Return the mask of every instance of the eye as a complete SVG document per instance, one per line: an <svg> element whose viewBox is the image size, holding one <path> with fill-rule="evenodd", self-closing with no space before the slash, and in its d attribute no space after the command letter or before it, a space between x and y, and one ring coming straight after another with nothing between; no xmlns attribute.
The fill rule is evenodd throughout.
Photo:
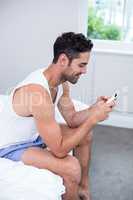
<svg viewBox="0 0 133 200"><path fill-rule="evenodd" d="M79 67L82 68L86 68L87 66L87 64L79 64Z"/></svg>
<svg viewBox="0 0 133 200"><path fill-rule="evenodd" d="M79 64L80 69L81 68L85 67L85 65L81 64Z"/></svg>

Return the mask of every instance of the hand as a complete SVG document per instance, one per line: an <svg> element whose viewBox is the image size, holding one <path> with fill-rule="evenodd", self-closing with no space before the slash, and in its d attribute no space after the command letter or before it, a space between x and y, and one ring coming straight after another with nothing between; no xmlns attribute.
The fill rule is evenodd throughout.
<svg viewBox="0 0 133 200"><path fill-rule="evenodd" d="M99 97L98 97L96 102L103 101L105 102L111 97L107 96L101 96Z"/></svg>
<svg viewBox="0 0 133 200"><path fill-rule="evenodd" d="M106 104L106 102L102 99L104 98L100 98L103 100L98 99L100 100L96 101L96 103L89 108L90 115L93 117L96 123L104 120L108 118L109 114L112 110L115 105L115 102L113 101L108 104ZM106 99L105 97L104 99Z"/></svg>
<svg viewBox="0 0 133 200"><path fill-rule="evenodd" d="M112 96L101 96L99 97L98 97L96 102L102 101L106 103L111 97ZM111 109L112 108L116 105L116 101L113 101L113 105L110 105Z"/></svg>

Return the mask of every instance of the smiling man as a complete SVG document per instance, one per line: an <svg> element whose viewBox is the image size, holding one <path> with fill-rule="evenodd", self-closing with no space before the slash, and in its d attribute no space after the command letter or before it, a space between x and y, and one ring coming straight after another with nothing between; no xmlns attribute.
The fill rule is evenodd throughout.
<svg viewBox="0 0 133 200"><path fill-rule="evenodd" d="M4 157L16 161L21 161L27 165L32 165L38 168L47 169L59 175L63 178L66 191L62 198L66 200L90 200L90 196L88 178L88 174L91 148L92 138L92 129L98 122L106 119L113 108L115 104L113 101L107 104L106 102L108 98L104 97L99 98L96 103L84 110L77 112L75 109L69 93L69 87L68 82L76 84L81 75L86 73L87 65L89 61L91 50L93 46L91 40L87 39L83 34L79 33L68 32L63 34L57 38L54 44L54 57L52 63L46 68L40 69L32 73L23 81L14 88L9 98L8 121L8 125L6 120L6 124L4 136L0 140L0 157ZM55 119L54 112L54 105L58 91L58 87L61 83L63 87L63 93L58 102L58 107L62 115L66 122L66 124L58 124ZM67 154L72 150L75 152L73 156Z"/></svg>

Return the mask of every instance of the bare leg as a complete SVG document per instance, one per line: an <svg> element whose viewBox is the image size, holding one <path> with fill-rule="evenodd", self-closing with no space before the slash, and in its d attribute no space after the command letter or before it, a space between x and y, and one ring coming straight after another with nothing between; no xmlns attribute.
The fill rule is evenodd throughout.
<svg viewBox="0 0 133 200"><path fill-rule="evenodd" d="M88 132L87 136L83 139L77 147L75 147L74 152L75 157L78 158L78 159L80 163L82 172L81 175L81 180L79 189L79 193L80 199L85 200L90 200L89 184L88 179L89 163L90 165L91 152L92 134L92 132ZM90 114L88 109L77 112L76 113L74 109L73 108L74 105L70 97L69 85L67 82L63 83L63 94L59 100L58 105L58 107L63 116L68 120L68 122L70 121L71 126L74 127L80 126L81 124L85 122L85 121L89 116ZM63 130L62 132L68 133L72 133L71 132L67 126L61 126ZM67 110L65 106L66 104L69 105L69 109Z"/></svg>
<svg viewBox="0 0 133 200"><path fill-rule="evenodd" d="M74 150L74 154L79 161L81 166L81 180L79 190L79 195L82 200L88 200L92 199L90 198L90 194L89 177L89 170L91 155L91 149L92 137L92 133L91 131L85 139L84 137L84 139Z"/></svg>
<svg viewBox="0 0 133 200"><path fill-rule="evenodd" d="M89 200L91 199L90 196L89 178L88 174L91 156L91 150L92 136L92 132L89 132L88 134L80 144L76 147L75 146L74 152L74 156L79 160L81 168L81 180L79 186L79 195L80 199L85 200ZM65 125L61 125L62 131L63 133L67 134L71 134L72 129Z"/></svg>
<svg viewBox="0 0 133 200"><path fill-rule="evenodd" d="M31 147L24 151L24 152L22 156L22 160L24 164L29 165L35 166L35 167L43 169L47 169L63 177L64 183L64 184L66 187L66 192L64 196L63 194L63 200L79 200L78 193L78 187L80 182L81 174L81 170L79 162L75 157L69 155L62 159L56 158L51 152L46 149L42 149L37 147Z"/></svg>

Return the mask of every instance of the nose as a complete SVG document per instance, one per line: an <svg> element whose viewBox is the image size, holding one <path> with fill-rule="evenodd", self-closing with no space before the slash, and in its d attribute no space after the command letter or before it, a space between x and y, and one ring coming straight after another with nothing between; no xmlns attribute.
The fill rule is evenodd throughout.
<svg viewBox="0 0 133 200"><path fill-rule="evenodd" d="M87 73L87 67L83 67L81 71L83 75L84 74Z"/></svg>

